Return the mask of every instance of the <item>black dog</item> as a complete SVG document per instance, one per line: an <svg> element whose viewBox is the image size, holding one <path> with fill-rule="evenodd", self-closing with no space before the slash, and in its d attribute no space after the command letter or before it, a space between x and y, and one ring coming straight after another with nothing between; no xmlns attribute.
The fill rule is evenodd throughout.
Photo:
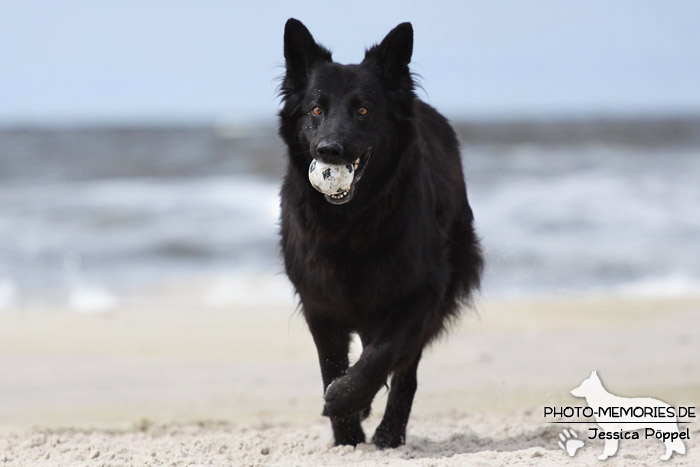
<svg viewBox="0 0 700 467"><path fill-rule="evenodd" d="M399 24L381 43L369 49L360 65L343 65L333 62L329 51L316 43L306 26L292 18L286 24L284 38L286 72L281 87L280 135L288 146L288 168L281 191L281 243L288 276L295 287L318 352L324 389L324 415L330 416L336 443L355 445L366 440L360 423L368 414L374 396L392 374L386 412L372 439L378 447L395 447L404 443L407 423L417 385L416 372L423 348L445 328L479 285L483 261L467 197L456 135L444 117L414 95L414 82L408 66L412 55L413 31L410 23ZM337 195L319 194L309 182L308 173L313 159L355 171L351 187ZM358 333L364 347L358 361L349 368L348 355L351 333Z"/></svg>

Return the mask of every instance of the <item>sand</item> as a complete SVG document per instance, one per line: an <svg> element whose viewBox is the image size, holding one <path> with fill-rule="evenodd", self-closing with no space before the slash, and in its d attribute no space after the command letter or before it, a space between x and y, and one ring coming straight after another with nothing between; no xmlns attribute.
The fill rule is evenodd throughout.
<svg viewBox="0 0 700 467"><path fill-rule="evenodd" d="M99 314L81 314L62 309L24 309L0 313L0 465L172 465L390 465L596 465L604 443L592 439L572 458L556 445L560 430L573 427L585 438L588 424L550 424L543 416L544 405L586 405L568 393L595 368L610 391L627 396L651 396L675 405L700 405L700 338L700 299L628 299L605 297L485 301L444 339L429 349L419 369L419 387L405 447L381 451L370 445L334 448L327 420L321 416L321 386L313 344L291 302L264 305L227 303L206 306L196 299L206 292L206 285L193 284L162 290ZM687 454L662 463L663 445L657 440L621 441L618 454L604 465L700 465L700 423L681 424L691 432ZM369 437L381 416L386 395L382 392L373 404L373 415L363 424Z"/></svg>
<svg viewBox="0 0 700 467"><path fill-rule="evenodd" d="M596 458L602 451L602 441L590 441L571 458L555 444L560 427L552 425L543 426L535 417L519 415L504 417L456 415L449 416L416 416L412 422L412 429L406 445L397 449L379 450L370 444L334 447L329 441L330 431L323 419L305 423L249 424L230 425L226 424L161 425L144 427L140 430L121 432L61 430L57 432L36 431L22 435L12 435L0 441L0 463L37 466L118 465L163 466L220 465L253 466L276 465L291 466L378 465L405 466L592 465L598 462ZM665 451L661 442L640 440L621 443L619 453L604 464L614 466L664 465L658 458ZM698 446L695 442L686 455L673 458L667 465L697 466L700 461ZM690 426L694 436L700 436L700 425L696 423Z"/></svg>

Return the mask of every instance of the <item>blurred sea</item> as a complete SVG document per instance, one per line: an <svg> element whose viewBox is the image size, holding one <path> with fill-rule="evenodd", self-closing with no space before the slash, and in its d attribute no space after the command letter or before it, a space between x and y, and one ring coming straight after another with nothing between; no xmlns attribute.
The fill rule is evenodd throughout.
<svg viewBox="0 0 700 467"><path fill-rule="evenodd" d="M157 286L201 280L215 284L202 302L217 304L288 300L290 295L277 247L278 190L285 163L284 150L274 127L230 127L7 127L0 130L0 310L46 304L86 311L106 309ZM700 294L700 119L676 119L501 122L459 124L469 195L488 257L483 294L485 298L593 294L667 297Z"/></svg>

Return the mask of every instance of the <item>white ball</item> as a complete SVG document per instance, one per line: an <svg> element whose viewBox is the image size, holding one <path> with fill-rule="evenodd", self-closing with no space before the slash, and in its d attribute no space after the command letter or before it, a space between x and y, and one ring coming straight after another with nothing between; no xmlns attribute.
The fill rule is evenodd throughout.
<svg viewBox="0 0 700 467"><path fill-rule="evenodd" d="M328 164L319 160L314 159L309 166L309 180L313 187L320 192L329 195L337 194L347 191L351 186L354 176L354 169L352 164L343 164L339 165L333 164Z"/></svg>

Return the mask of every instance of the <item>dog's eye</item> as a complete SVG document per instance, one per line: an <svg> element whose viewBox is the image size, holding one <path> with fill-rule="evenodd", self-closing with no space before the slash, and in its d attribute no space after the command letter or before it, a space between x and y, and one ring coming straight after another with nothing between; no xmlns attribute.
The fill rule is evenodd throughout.
<svg viewBox="0 0 700 467"><path fill-rule="evenodd" d="M312 110L313 115L320 115L323 113L322 109L318 106L314 106Z"/></svg>
<svg viewBox="0 0 700 467"><path fill-rule="evenodd" d="M364 107L359 107L357 110L357 114L361 116L366 116L368 113L368 109Z"/></svg>

